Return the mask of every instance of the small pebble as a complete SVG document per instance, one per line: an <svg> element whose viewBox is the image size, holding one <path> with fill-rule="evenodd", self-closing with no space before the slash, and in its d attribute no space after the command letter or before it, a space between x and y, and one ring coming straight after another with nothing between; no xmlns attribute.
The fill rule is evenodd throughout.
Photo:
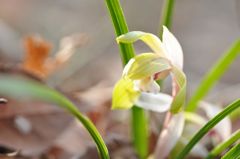
<svg viewBox="0 0 240 159"><path fill-rule="evenodd" d="M26 135L30 133L32 129L32 126L29 120L22 116L16 116L14 122L16 127L21 133Z"/></svg>
<svg viewBox="0 0 240 159"><path fill-rule="evenodd" d="M7 104L8 100L4 98L0 98L0 105L5 104Z"/></svg>
<svg viewBox="0 0 240 159"><path fill-rule="evenodd" d="M1 157L8 157L6 158L10 157L13 157L18 155L19 151L20 150L15 150L11 148L10 148L0 145L0 155L0 159L3 159Z"/></svg>

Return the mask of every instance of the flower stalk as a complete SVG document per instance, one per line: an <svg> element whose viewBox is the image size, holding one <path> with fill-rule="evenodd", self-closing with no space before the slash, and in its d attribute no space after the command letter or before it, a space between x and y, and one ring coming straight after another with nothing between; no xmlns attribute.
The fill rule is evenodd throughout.
<svg viewBox="0 0 240 159"><path fill-rule="evenodd" d="M135 148L136 151L139 157L143 159L147 157L148 153L148 125L146 117L143 109L133 107L132 110L132 131L133 141ZM105 0L106 3L115 29L116 36L119 36L123 34L128 32L128 28L119 0ZM127 64L129 60L135 56L134 50L132 44L126 44L120 43L119 45L120 49L120 53L123 65Z"/></svg>

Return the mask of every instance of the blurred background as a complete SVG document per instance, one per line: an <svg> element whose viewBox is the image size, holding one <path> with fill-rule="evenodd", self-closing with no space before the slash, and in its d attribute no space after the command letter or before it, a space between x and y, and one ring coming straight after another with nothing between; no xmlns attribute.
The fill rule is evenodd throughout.
<svg viewBox="0 0 240 159"><path fill-rule="evenodd" d="M24 59L23 37L33 34L38 34L48 41L52 43L53 47L51 52L53 56L58 49L60 41L63 37L74 34L82 33L86 34L89 40L85 45L79 48L67 64L46 79L50 85L60 89L66 93L73 93L86 91L95 87L104 87L104 91L110 92L106 88L111 88L120 76L122 68L117 44L115 38L114 30L105 5L104 0L54 0L50 1L46 0L0 0L0 62L19 63ZM184 69L188 78L188 96L192 93L203 76L216 61L231 45L236 39L240 37L240 0L176 0L173 23L171 30L178 39L182 46L184 53ZM162 4L163 0L121 0L124 12L131 31L138 30L158 34L160 27L160 21ZM240 58L238 58L207 98L210 101L219 104L226 104L240 96ZM136 42L136 52L149 50L142 42Z"/></svg>

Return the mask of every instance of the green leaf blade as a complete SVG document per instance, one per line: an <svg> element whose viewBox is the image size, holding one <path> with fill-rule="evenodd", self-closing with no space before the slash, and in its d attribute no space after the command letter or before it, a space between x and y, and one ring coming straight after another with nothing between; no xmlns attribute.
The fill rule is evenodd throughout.
<svg viewBox="0 0 240 159"><path fill-rule="evenodd" d="M240 130L238 130L230 136L229 139L228 139L215 147L209 154L206 159L211 159L217 156L218 155L233 144L234 143L239 140L240 140Z"/></svg>
<svg viewBox="0 0 240 159"><path fill-rule="evenodd" d="M189 142L184 148L181 152L177 157L176 159L184 159L186 156L191 150L200 140L205 134L209 132L209 130L219 123L219 122L227 116L232 112L240 107L240 99L238 99L232 103L225 108L224 110L219 113L213 118L204 126L195 134Z"/></svg>
<svg viewBox="0 0 240 159"><path fill-rule="evenodd" d="M230 50L225 53L220 59L212 68L204 77L202 81L199 85L193 96L191 98L187 105L186 110L189 111L195 111L197 107L198 102L207 95L207 94L210 90L217 82L224 73L229 67L232 62L240 55L240 40L237 40L230 49Z"/></svg>
<svg viewBox="0 0 240 159"><path fill-rule="evenodd" d="M71 102L65 97L56 91L46 86L34 81L30 80L23 79L15 76L0 75L0 94L20 99L32 99L32 98L55 104L58 106L60 106L65 109L77 118L83 125L87 130L95 142L97 146L99 153L100 157L103 159L108 159L110 158L108 152L108 150L101 136L98 131L94 125L87 117L83 116L72 102Z"/></svg>
<svg viewBox="0 0 240 159"><path fill-rule="evenodd" d="M240 144L239 143L237 144L226 153L221 159L239 159L240 157Z"/></svg>

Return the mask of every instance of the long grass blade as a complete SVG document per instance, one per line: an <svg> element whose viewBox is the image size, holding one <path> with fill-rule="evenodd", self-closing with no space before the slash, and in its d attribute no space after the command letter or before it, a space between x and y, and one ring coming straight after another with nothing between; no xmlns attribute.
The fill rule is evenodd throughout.
<svg viewBox="0 0 240 159"><path fill-rule="evenodd" d="M234 143L239 140L240 140L240 130L237 130L236 132L231 135L231 137L217 146L209 153L206 159L211 159L215 157L221 153L226 149L232 145Z"/></svg>
<svg viewBox="0 0 240 159"><path fill-rule="evenodd" d="M240 144L237 144L227 152L221 159L239 159L240 157Z"/></svg>
<svg viewBox="0 0 240 159"><path fill-rule="evenodd" d="M192 111L192 112L196 110L198 103L201 99L205 97L210 90L217 82L235 59L240 55L240 40L237 40L233 45L220 59L212 68L204 77L202 81L199 85L193 96L190 99L186 108L187 111Z"/></svg>

